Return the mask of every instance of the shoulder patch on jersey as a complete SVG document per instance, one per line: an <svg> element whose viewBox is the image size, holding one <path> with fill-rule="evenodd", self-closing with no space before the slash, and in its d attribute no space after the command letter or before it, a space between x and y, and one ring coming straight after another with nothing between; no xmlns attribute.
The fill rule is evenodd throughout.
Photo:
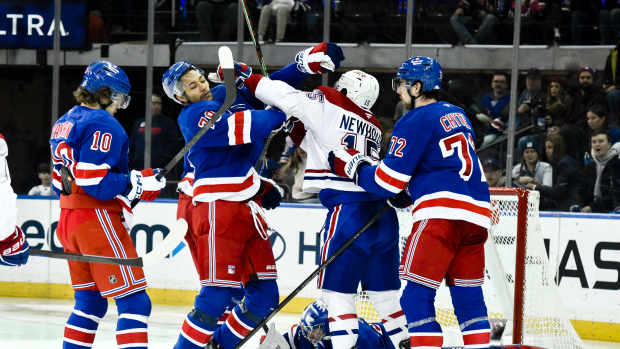
<svg viewBox="0 0 620 349"><path fill-rule="evenodd" d="M346 110L357 114L363 117L377 127L383 132L383 129L376 116L372 112L365 110L361 108L348 98L340 92L333 88L325 86L319 86L317 89L321 91L325 97L329 102L342 108Z"/></svg>

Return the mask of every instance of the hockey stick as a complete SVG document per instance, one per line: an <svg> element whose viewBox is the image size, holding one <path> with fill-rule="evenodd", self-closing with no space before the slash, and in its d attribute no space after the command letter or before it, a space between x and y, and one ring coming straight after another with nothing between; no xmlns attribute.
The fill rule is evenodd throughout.
<svg viewBox="0 0 620 349"><path fill-rule="evenodd" d="M261 47L259 42L257 39L257 35L253 25L250 17L246 0L242 0L244 17L245 17L246 23L248 25L249 33L255 47L258 61L261 67L262 74L265 76L268 76L266 67L264 61Z"/></svg>
<svg viewBox="0 0 620 349"><path fill-rule="evenodd" d="M140 267L154 265L161 260L167 255L183 240L188 228L187 222L183 219L179 219L172 228L167 237L150 252L143 257L133 258L119 258L90 255L86 255L64 252L58 252L43 250L31 249L30 254L34 256L40 256L44 257L73 260L87 262L106 264L124 265Z"/></svg>
<svg viewBox="0 0 620 349"><path fill-rule="evenodd" d="M240 348L244 344L257 332L266 325L266 323L294 298L306 285L324 269L345 251L350 245L354 243L357 238L376 222L379 217L390 207L387 203L386 205L378 211L369 221L352 236L347 241L313 272L294 290L273 310L246 336L241 341L235 348L236 349Z"/></svg>

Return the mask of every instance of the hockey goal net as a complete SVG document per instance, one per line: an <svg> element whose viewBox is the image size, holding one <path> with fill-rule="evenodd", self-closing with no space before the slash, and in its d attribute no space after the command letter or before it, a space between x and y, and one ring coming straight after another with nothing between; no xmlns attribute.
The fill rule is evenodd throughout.
<svg viewBox="0 0 620 349"><path fill-rule="evenodd" d="M549 264L541 233L538 208L539 196L538 192L526 191L514 188L491 188L491 196L492 226L489 231L489 237L485 245L486 270L483 291L491 323L500 326L505 323L505 329L499 338L495 338L496 344L523 344L539 346L546 348L585 348L566 315L554 280L555 268ZM443 283L438 291L435 303L437 321L441 324L444 334L444 346L457 346L462 345L458 322L454 314L448 289ZM370 322L379 321L378 315L368 300L367 293L360 291L356 304L359 316ZM409 212L399 212L401 251L411 230L412 222Z"/></svg>

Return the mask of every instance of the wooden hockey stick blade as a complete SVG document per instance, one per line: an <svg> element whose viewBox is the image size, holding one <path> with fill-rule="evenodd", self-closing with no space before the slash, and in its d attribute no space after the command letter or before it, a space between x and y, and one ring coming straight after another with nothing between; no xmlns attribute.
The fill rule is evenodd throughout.
<svg viewBox="0 0 620 349"><path fill-rule="evenodd" d="M188 230L188 224L185 219L182 218L177 220L169 233L162 242L158 244L153 250L142 257L143 265L146 266L152 266L162 261L167 256L183 241Z"/></svg>
<svg viewBox="0 0 620 349"><path fill-rule="evenodd" d="M234 63L232 53L229 47L225 46L221 46L218 50L218 54L220 65L222 69L224 77L224 83L226 87L226 95L225 100L221 107L217 110L216 114L195 134L191 140L187 142L183 148L176 154L156 177L158 179L160 179L168 174L185 155L213 125L221 116L225 111L231 107L237 97L237 93L234 76Z"/></svg>
<svg viewBox="0 0 620 349"><path fill-rule="evenodd" d="M143 257L133 258L119 258L90 255L86 255L64 252L55 252L53 251L30 249L30 255L52 258L73 260L86 262L108 264L135 266L141 267L154 265L161 261L177 247L179 243L183 240L188 229L188 223L183 219L178 219L170 232L162 242L152 251L148 253Z"/></svg>
<svg viewBox="0 0 620 349"><path fill-rule="evenodd" d="M39 256L51 258L72 260L95 263L108 264L123 265L143 267L143 263L142 258L130 258L126 259L100 256L86 255L63 252L57 252L45 250L30 249L30 255L35 256Z"/></svg>
<svg viewBox="0 0 620 349"><path fill-rule="evenodd" d="M246 336L239 342L235 348L236 349L240 348L244 344L257 332L266 325L266 323L282 309L315 277L338 257L364 232L377 221L377 220L390 206L386 203L384 207L379 210L369 221L352 236L324 262L316 269L274 309Z"/></svg>

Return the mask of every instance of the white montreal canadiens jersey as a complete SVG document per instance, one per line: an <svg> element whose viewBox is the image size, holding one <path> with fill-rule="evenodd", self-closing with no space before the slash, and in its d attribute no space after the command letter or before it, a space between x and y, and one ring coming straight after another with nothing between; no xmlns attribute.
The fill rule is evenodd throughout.
<svg viewBox="0 0 620 349"><path fill-rule="evenodd" d="M327 155L332 150L340 147L353 148L366 155L377 160L379 156L382 136L382 129L375 115L371 112L358 107L355 103L333 88L322 86L311 92L305 92L297 90L282 82L262 78L259 83L255 93L258 98L267 104L276 106L290 116L296 117L303 122L306 129L306 134L301 144L301 148L307 153L306 167L303 186L304 192L318 192L324 189L329 189L348 192L364 192L364 189L357 185L350 179L341 177L331 173ZM373 195L374 200L378 198Z"/></svg>
<svg viewBox="0 0 620 349"><path fill-rule="evenodd" d="M486 228L490 225L489 189L481 164L475 151L473 129L462 109L446 102L437 102L422 107L416 108L404 115L395 125L386 157L376 166L368 166L361 169L359 181L360 185L369 191L387 197L392 196L407 188L413 201L413 213L414 221L426 219L438 218L467 221Z"/></svg>

